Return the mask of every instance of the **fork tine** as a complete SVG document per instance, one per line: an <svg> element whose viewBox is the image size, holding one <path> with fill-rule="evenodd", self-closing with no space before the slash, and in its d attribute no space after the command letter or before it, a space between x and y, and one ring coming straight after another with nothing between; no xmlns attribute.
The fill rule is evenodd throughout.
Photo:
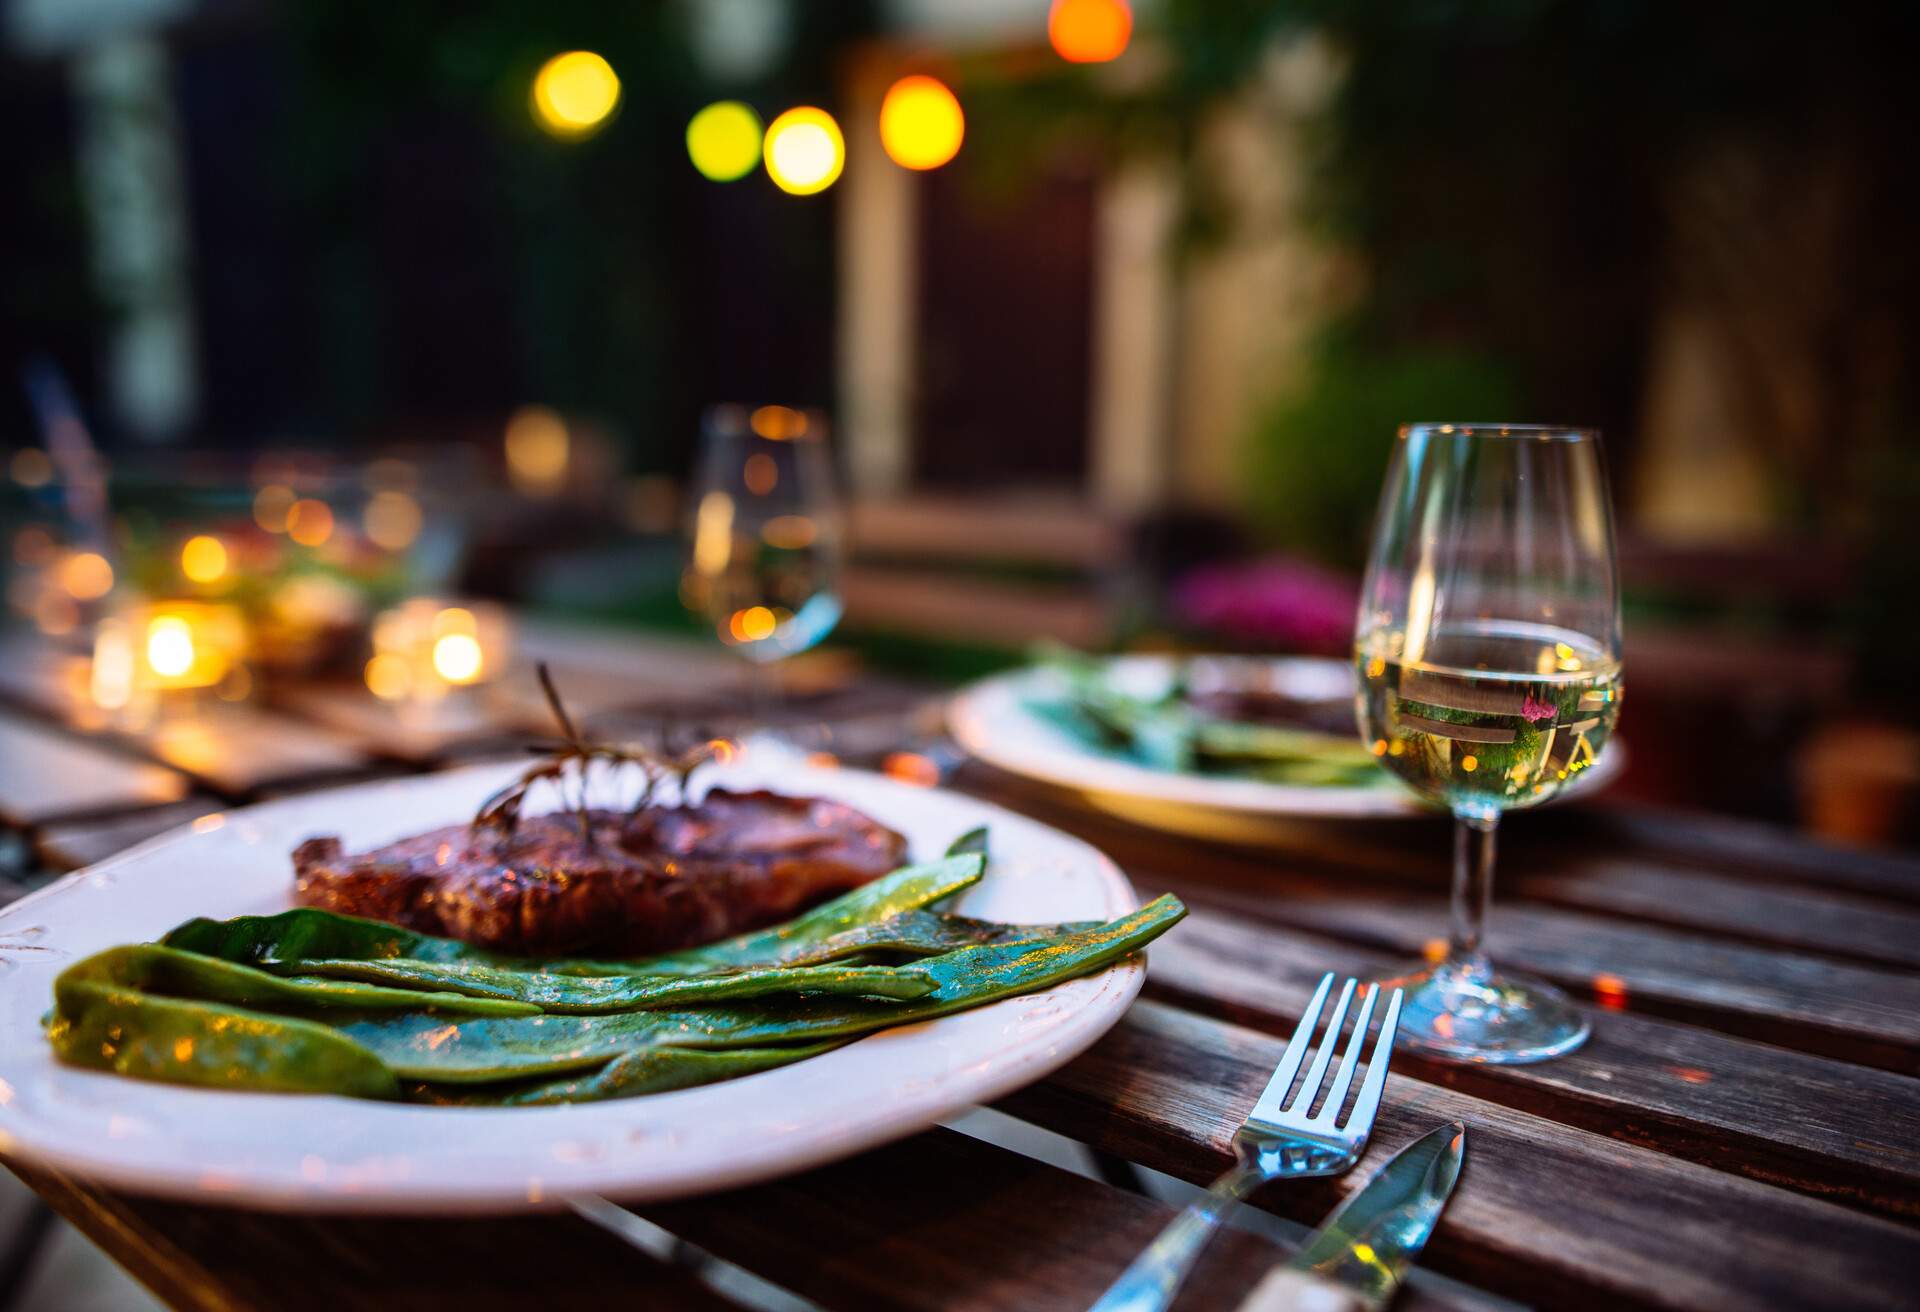
<svg viewBox="0 0 1920 1312"><path fill-rule="evenodd" d="M1313 1120L1330 1125L1334 1123L1345 1099L1357 1067L1360 1051L1364 1045L1379 988L1378 984L1367 986L1354 1026L1353 1032L1328 1091L1322 1111Z"/></svg>
<svg viewBox="0 0 1920 1312"><path fill-rule="evenodd" d="M1368 1134L1383 1091L1402 1002L1402 991L1396 988L1392 994L1368 1063L1368 1068L1351 1116L1344 1132L1363 1141Z"/></svg>
<svg viewBox="0 0 1920 1312"><path fill-rule="evenodd" d="M1330 1016L1323 1039L1317 1049L1314 1060L1289 1111L1304 1117L1310 1110L1338 1042L1348 1006L1358 982L1350 977L1344 984L1338 1000Z"/></svg>
<svg viewBox="0 0 1920 1312"><path fill-rule="evenodd" d="M1311 1039L1334 976L1331 971L1322 977L1310 1002L1304 1010L1279 1064L1257 1102L1252 1115L1271 1119L1279 1115L1285 1106L1287 1092L1311 1045Z"/></svg>

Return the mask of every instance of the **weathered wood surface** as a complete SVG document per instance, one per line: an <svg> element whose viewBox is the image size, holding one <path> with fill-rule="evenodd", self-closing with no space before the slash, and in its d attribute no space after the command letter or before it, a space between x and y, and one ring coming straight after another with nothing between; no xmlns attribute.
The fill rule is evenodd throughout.
<svg viewBox="0 0 1920 1312"><path fill-rule="evenodd" d="M845 1161L750 1189L635 1210L686 1240L826 1306L955 1312L1039 1309L1083 1310L1174 1215L1172 1207L1041 1163L955 1132L940 1129ZM1202 1261L1175 1306L1182 1312L1234 1306L1263 1269L1284 1258L1285 1250L1257 1235L1230 1229ZM1477 1307L1479 1301L1413 1291L1401 1308Z"/></svg>
<svg viewBox="0 0 1920 1312"><path fill-rule="evenodd" d="M176 801L189 792L188 780L173 770L74 737L59 730L0 711L0 820L23 828L69 816L108 814Z"/></svg>
<svg viewBox="0 0 1920 1312"><path fill-rule="evenodd" d="M508 1222L461 1219L290 1217L105 1193L60 1173L8 1165L74 1226L107 1251L168 1306L187 1312L339 1312L344 1308L431 1312L452 1308L482 1312L524 1312L538 1308L684 1309L688 1312L737 1312L738 1304L716 1293L690 1272L668 1265L573 1215L530 1216Z"/></svg>
<svg viewBox="0 0 1920 1312"><path fill-rule="evenodd" d="M1752 948L1711 938L1510 902L1496 906L1489 920L1488 950L1499 964L1558 982L1581 997L1600 997L1629 1008L1905 1073L1920 1073L1920 973L1863 966L1811 955ZM1444 898L1341 887L1331 883L1294 883L1283 894L1197 888L1193 880L1175 882L1141 871L1136 879L1155 891L1192 892L1206 904L1276 923L1323 933L1416 960L1428 953L1448 915Z"/></svg>
<svg viewBox="0 0 1920 1312"><path fill-rule="evenodd" d="M1546 907L1525 897L1523 878L1519 892L1503 886L1489 921L1489 951L1503 965L1555 980L1577 996L1903 1073L1920 1073L1920 970L1837 959L1823 952L1754 947L1739 934L1673 930L1636 920ZM1271 924L1305 930L1406 961L1417 961L1442 947L1448 911L1439 854L1397 854L1400 827L1383 823L1349 840L1346 827L1307 831L1319 844L1298 850L1256 852L1158 834L1004 786L1001 776L971 770L964 776L973 790L1080 834L1115 857L1143 892L1173 891L1199 904Z"/></svg>
<svg viewBox="0 0 1920 1312"><path fill-rule="evenodd" d="M1904 902L1920 902L1920 856L1902 852L1857 850L1811 839L1776 825L1711 814L1603 805L1572 809L1557 819L1563 832L1608 851L1657 851L1663 859L1750 878L1875 895Z"/></svg>
<svg viewBox="0 0 1920 1312"><path fill-rule="evenodd" d="M33 847L41 860L52 869L66 871L89 865L117 854L141 842L224 809L218 799L197 794L177 803L94 818L48 824L36 829Z"/></svg>
<svg viewBox="0 0 1920 1312"><path fill-rule="evenodd" d="M639 1205L634 1211L697 1247L824 1306L907 1310L1084 1309L1175 1213L1171 1206L1036 1161L952 1131L937 1131L769 1184L668 1204ZM684 1268L671 1268L574 1215L452 1219L292 1217L102 1193L56 1173L14 1168L66 1217L111 1252L136 1245L145 1260L129 1269L166 1301L178 1308L317 1309L369 1306L411 1308L637 1307L703 1309L733 1306ZM1232 1305L1261 1271L1286 1257L1286 1249L1261 1236L1233 1228L1207 1253L1176 1306L1182 1312ZM1413 1288L1398 1306L1405 1312L1471 1312L1491 1305L1471 1292Z"/></svg>
<svg viewBox="0 0 1920 1312"><path fill-rule="evenodd" d="M1913 1271L1920 1270L1920 1230L1584 1131L1395 1073L1390 1077L1375 1126L1372 1161L1451 1119L1468 1124L1468 1165L1423 1261L1492 1291L1549 1305L1672 1308L1739 1307L1893 1307L1911 1296ZM1113 1033L1057 1075L1005 1100L1002 1108L1185 1179L1206 1180L1231 1162L1230 1137L1277 1064L1285 1040L1143 1002ZM1314 1219L1364 1181L1364 1172L1262 1192L1258 1203L1300 1220Z"/></svg>

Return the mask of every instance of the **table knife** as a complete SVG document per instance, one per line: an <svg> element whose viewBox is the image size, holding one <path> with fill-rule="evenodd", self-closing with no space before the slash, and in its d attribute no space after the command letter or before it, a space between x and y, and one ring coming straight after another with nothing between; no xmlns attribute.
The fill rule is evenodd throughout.
<svg viewBox="0 0 1920 1312"><path fill-rule="evenodd" d="M1436 1129L1396 1153L1357 1193L1343 1202L1292 1258L1269 1271L1241 1306L1238 1312L1382 1312L1434 1228L1457 1179L1465 1157L1465 1125L1456 1121Z"/></svg>

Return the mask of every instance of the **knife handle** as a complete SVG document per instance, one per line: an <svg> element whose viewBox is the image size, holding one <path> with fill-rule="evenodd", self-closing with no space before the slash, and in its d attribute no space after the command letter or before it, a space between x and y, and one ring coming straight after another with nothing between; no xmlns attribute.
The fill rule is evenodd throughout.
<svg viewBox="0 0 1920 1312"><path fill-rule="evenodd" d="M1269 1271L1239 1306L1238 1312L1366 1312L1367 1305L1350 1290L1309 1273L1277 1265Z"/></svg>

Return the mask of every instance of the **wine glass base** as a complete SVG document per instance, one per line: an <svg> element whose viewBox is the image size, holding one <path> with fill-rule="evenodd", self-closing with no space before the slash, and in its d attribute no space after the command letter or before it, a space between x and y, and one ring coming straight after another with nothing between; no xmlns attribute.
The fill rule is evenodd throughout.
<svg viewBox="0 0 1920 1312"><path fill-rule="evenodd" d="M1485 961L1449 963L1383 983L1383 987L1404 989L1397 1042L1424 1055L1445 1060L1481 1064L1527 1064L1551 1059L1576 1049L1590 1036L1590 1022L1565 994L1553 986L1496 972Z"/></svg>

